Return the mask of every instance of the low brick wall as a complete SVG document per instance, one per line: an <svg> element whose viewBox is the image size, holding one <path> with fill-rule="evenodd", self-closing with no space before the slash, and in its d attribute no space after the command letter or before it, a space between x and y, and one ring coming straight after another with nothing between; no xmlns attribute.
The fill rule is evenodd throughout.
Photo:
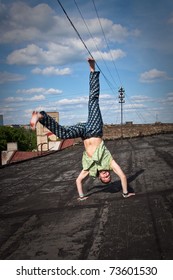
<svg viewBox="0 0 173 280"><path fill-rule="evenodd" d="M144 136L160 134L167 133L173 133L173 124L166 124L160 123L157 123L153 124L125 124L121 126L122 125L105 125L103 130L104 134L103 138L106 139L118 139L122 137L125 138L141 137Z"/></svg>

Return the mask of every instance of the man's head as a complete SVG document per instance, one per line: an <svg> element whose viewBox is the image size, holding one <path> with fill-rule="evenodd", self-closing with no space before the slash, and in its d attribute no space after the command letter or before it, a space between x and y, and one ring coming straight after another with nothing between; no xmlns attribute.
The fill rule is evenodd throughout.
<svg viewBox="0 0 173 280"><path fill-rule="evenodd" d="M100 171L99 172L99 178L101 181L101 182L106 184L110 182L111 180L111 178L110 171L106 170L102 170Z"/></svg>

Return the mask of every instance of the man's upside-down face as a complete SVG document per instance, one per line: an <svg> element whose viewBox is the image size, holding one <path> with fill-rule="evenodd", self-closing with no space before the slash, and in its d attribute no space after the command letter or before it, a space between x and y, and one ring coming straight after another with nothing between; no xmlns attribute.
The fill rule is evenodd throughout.
<svg viewBox="0 0 173 280"><path fill-rule="evenodd" d="M99 171L99 178L102 182L106 184L110 182L111 180L111 178L110 171L106 170L103 170Z"/></svg>

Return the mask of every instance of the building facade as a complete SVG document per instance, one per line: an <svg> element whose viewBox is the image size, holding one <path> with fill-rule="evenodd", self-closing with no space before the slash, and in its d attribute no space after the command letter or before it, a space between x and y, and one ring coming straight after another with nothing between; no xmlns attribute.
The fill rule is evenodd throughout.
<svg viewBox="0 0 173 280"><path fill-rule="evenodd" d="M48 151L49 149L49 142L56 144L57 140L58 140L56 135L55 135L49 130L41 124L38 121L36 129L37 139L37 147L38 151ZM56 122L59 122L59 112L47 112L48 115L55 119Z"/></svg>

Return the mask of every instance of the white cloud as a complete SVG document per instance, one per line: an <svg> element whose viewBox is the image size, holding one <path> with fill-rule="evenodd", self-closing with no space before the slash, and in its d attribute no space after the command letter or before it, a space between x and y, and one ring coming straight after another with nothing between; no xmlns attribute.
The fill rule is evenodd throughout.
<svg viewBox="0 0 173 280"><path fill-rule="evenodd" d="M130 100L133 102L133 101L136 102L151 102L152 98L148 96L138 95L134 96L131 96Z"/></svg>
<svg viewBox="0 0 173 280"><path fill-rule="evenodd" d="M35 96L29 99L26 100L31 101L38 101L46 99L45 98L45 96L43 95L35 95Z"/></svg>
<svg viewBox="0 0 173 280"><path fill-rule="evenodd" d="M43 88L32 88L30 89L23 89L17 90L17 93L28 94L41 93L45 92L45 89Z"/></svg>
<svg viewBox="0 0 173 280"><path fill-rule="evenodd" d="M11 73L7 72L0 72L0 84L8 83L9 82L13 82L20 81L25 79L25 76L18 74Z"/></svg>
<svg viewBox="0 0 173 280"><path fill-rule="evenodd" d="M0 114L5 115L11 115L9 114L13 112L16 111L14 112L18 111L18 108L16 107L10 107L5 105L2 107L0 107Z"/></svg>
<svg viewBox="0 0 173 280"><path fill-rule="evenodd" d="M38 93L47 94L61 94L62 92L62 90L51 88L48 89L44 88L33 88L29 89L23 89L17 90L17 93L20 94L34 94Z"/></svg>
<svg viewBox="0 0 173 280"><path fill-rule="evenodd" d="M29 45L25 48L18 50L13 51L10 55L7 56L7 63L10 64L16 64L27 65L25 64L34 65L39 64L40 61L43 61L45 64L46 56L46 52L41 48L40 48L34 44L30 44L32 45Z"/></svg>
<svg viewBox="0 0 173 280"><path fill-rule="evenodd" d="M129 30L125 27L120 24L114 24L112 20L105 18L100 18L99 20L100 22L99 24L97 17L96 19L92 19L86 20L86 23L89 29L91 34L97 37L103 37L103 35L100 27L100 23L105 34L107 39L113 42L117 42L120 43L124 41L130 36L139 36L140 32L138 29L133 30ZM83 24L79 19L76 26L79 31L81 32L79 33L85 34L86 30L86 29L82 27L84 26Z"/></svg>
<svg viewBox="0 0 173 280"><path fill-rule="evenodd" d="M150 70L145 72L140 75L140 81L144 83L150 83L158 81L168 79L172 79L168 77L165 71L160 71L156 69L152 69Z"/></svg>
<svg viewBox="0 0 173 280"><path fill-rule="evenodd" d="M46 93L51 94L61 94L62 92L62 90L51 88L47 90Z"/></svg>
<svg viewBox="0 0 173 280"><path fill-rule="evenodd" d="M47 40L55 42L61 38L74 37L74 30L71 28L69 28L69 23L64 16L58 16L55 9L54 11L49 5L45 4L41 4L31 7L25 3L21 2L17 2L7 6L3 5L1 9L3 15L1 23L2 30L0 33L1 42L3 43L18 42L16 43L25 42L30 42L34 40L45 42ZM135 30L130 31L126 28L119 24L114 24L111 20L104 18L99 18L104 31L107 36L111 41L120 42L124 41L128 36L135 36L139 33ZM96 17L92 19L84 19L91 33L95 37L100 37L101 32L100 26ZM75 22L75 26L79 32L83 36L88 36L88 31L81 17L71 19Z"/></svg>
<svg viewBox="0 0 173 280"><path fill-rule="evenodd" d="M173 96L173 92L171 92L166 95L170 96Z"/></svg>
<svg viewBox="0 0 173 280"><path fill-rule="evenodd" d="M120 43L124 41L130 36L135 36L135 37L140 35L140 31L137 29L130 31L125 27L121 26L123 25L117 24L113 24L112 22L112 27L105 33L110 40L114 42L118 42Z"/></svg>
<svg viewBox="0 0 173 280"><path fill-rule="evenodd" d="M47 33L54 24L55 21L54 18L55 13L48 5L44 4L40 4L34 7L30 7L25 3L21 2L13 3L10 5L3 6L3 18L1 22L0 42L5 43L15 42L17 43L26 41L39 40L42 38L45 33Z"/></svg>
<svg viewBox="0 0 173 280"><path fill-rule="evenodd" d="M3 99L6 101L4 102L11 103L19 102L23 102L27 101L27 102L44 100L45 98L45 96L43 95L36 95L30 98L16 97L10 97Z"/></svg>
<svg viewBox="0 0 173 280"><path fill-rule="evenodd" d="M173 24L173 12L172 14L168 20L168 23Z"/></svg>
<svg viewBox="0 0 173 280"><path fill-rule="evenodd" d="M47 67L43 69L38 68L38 67L32 70L32 73L35 74L40 74L49 76L54 75L60 76L63 75L67 75L71 73L71 70L68 68L64 68L62 69L56 68L52 66L48 67Z"/></svg>
<svg viewBox="0 0 173 280"><path fill-rule="evenodd" d="M173 102L173 92L171 92L167 94L167 96L166 101L170 103L171 105Z"/></svg>
<svg viewBox="0 0 173 280"><path fill-rule="evenodd" d="M100 94L100 99L104 99L109 100L113 97L109 94Z"/></svg>
<svg viewBox="0 0 173 280"><path fill-rule="evenodd" d="M65 63L70 61L74 55L80 54L79 53L77 46L74 50L71 45L66 45L62 46L61 44L49 43L46 49L41 48L34 44L31 44L26 47L22 49L16 50L7 56L7 62L8 64L27 65L36 65L40 64L44 65L53 65L57 64L61 65Z"/></svg>
<svg viewBox="0 0 173 280"><path fill-rule="evenodd" d="M146 108L147 107L143 104L141 104L135 103L137 104L133 103L135 104L124 104L124 107L125 111L129 111L133 110Z"/></svg>
<svg viewBox="0 0 173 280"><path fill-rule="evenodd" d="M95 52L92 52L93 57L97 60L101 59L103 58L104 60L111 61L112 59L115 60L123 57L126 56L125 52L121 51L123 50L118 49L116 50L112 50L108 52L100 52L102 51L98 52L99 51Z"/></svg>
<svg viewBox="0 0 173 280"><path fill-rule="evenodd" d="M54 103L57 105L73 105L80 104L84 104L88 103L88 97L79 97L81 98L67 99L62 99Z"/></svg>
<svg viewBox="0 0 173 280"><path fill-rule="evenodd" d="M24 101L24 98L20 97L7 97L6 99L5 97L5 102L11 103L16 102L20 102Z"/></svg>
<svg viewBox="0 0 173 280"><path fill-rule="evenodd" d="M45 65L61 65L74 60L76 61L81 59L86 51L81 41L80 40L71 38L67 40L65 38L63 44L55 43L48 43L45 49L34 44L27 45L25 48L19 49L14 51L7 56L7 63L11 65L13 64L22 65L36 65L40 64ZM87 46L93 54L93 56L97 58L101 56L106 60L121 58L127 55L120 49L114 49L108 52L101 52L101 49L103 47L103 43L101 40L97 40L98 44L97 45L97 50L99 47L100 52L94 50L96 49L92 39L85 40ZM51 66L44 69L37 68L32 71L34 74L53 75L66 75L71 73L70 68L59 69Z"/></svg>
<svg viewBox="0 0 173 280"><path fill-rule="evenodd" d="M9 54L7 58L7 63L11 65L15 64L20 65L36 65L40 64L45 65L60 65L74 61L80 61L86 53L85 48L80 39L76 35L74 31L70 26L68 20L63 16L59 16L51 7L46 4L40 4L34 7L29 7L26 3L20 2L9 5L8 7L4 5L3 10L3 20L1 21L0 40L1 43L13 43L25 45L23 48L17 49ZM91 52L95 51L97 48L101 50L106 47L106 44L97 18L89 19L85 20L92 36L92 38L88 37L88 31L81 17L71 19L75 22L75 26ZM138 30L129 30L125 27L119 24L114 24L113 21L105 18L100 18L103 29L109 42L123 42L130 36L138 36L139 32ZM62 75L69 74L70 70L67 68L61 70L54 68L44 68L46 69L35 68L33 73L37 73L45 75ZM121 50L112 50L111 52L114 59L121 58L126 54ZM103 52L104 59L110 60L110 53Z"/></svg>
<svg viewBox="0 0 173 280"><path fill-rule="evenodd" d="M29 45L25 48L13 51L12 53L7 56L7 63L13 65L11 64L24 65L34 65L43 64L48 65L52 64L53 65L57 64L61 65L72 60L77 56L79 60L82 55L84 48L80 40L72 39L70 44L70 41L68 41L67 45L63 45L53 43L49 43L46 49L41 48L33 44ZM112 50L108 52L102 52L94 51L93 45L93 41L89 40L86 43L96 60L102 57L106 60L112 60L112 58L116 60L116 59L124 57L126 55L123 51L119 49L115 50ZM32 69L32 73L36 74L51 75L66 75L71 73L70 69L68 68L61 69L51 66L43 69L38 68Z"/></svg>
<svg viewBox="0 0 173 280"><path fill-rule="evenodd" d="M172 16L169 20L169 23L173 24L173 18Z"/></svg>
<svg viewBox="0 0 173 280"><path fill-rule="evenodd" d="M173 96L169 96L167 99L168 102L173 103Z"/></svg>

